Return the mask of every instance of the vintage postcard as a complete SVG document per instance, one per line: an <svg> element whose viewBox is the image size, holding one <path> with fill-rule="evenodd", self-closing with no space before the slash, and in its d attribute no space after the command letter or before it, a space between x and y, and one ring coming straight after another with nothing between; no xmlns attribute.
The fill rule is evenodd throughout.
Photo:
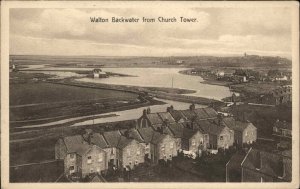
<svg viewBox="0 0 300 189"><path fill-rule="evenodd" d="M295 2L223 2L145 1L141 2L131 1L74 2L70 1L34 1L22 2L6 1L1 4L1 180L2 188L101 188L242 188L299 188L299 4Z"/></svg>

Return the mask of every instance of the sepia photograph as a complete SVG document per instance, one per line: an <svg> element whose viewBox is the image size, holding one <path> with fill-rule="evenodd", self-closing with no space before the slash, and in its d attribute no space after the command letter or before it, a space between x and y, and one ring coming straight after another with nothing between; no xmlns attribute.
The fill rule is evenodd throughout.
<svg viewBox="0 0 300 189"><path fill-rule="evenodd" d="M294 2L124 2L3 2L1 9L1 156L1 182L4 188L14 188L36 184L63 187L69 183L85 188L87 183L99 184L91 186L111 187L121 183L133 187L155 187L182 188L190 184L194 187L206 186L219 187L223 183L235 187L242 187L299 188L299 33L299 4Z"/></svg>

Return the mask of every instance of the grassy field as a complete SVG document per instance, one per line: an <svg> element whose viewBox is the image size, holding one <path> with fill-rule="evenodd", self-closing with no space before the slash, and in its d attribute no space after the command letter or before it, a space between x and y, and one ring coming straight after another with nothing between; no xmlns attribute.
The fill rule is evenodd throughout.
<svg viewBox="0 0 300 189"><path fill-rule="evenodd" d="M72 86L50 83L39 81L32 81L32 80L22 76L24 79L21 83L19 78L18 82L11 82L10 87L10 121L30 120L34 120L46 118L63 118L70 116L88 115L93 113L106 111L112 108L135 104L140 101L137 100L138 96L137 94L123 91L119 91L107 89L99 89L86 87ZM126 101L128 103L120 102L122 101Z"/></svg>
<svg viewBox="0 0 300 189"><path fill-rule="evenodd" d="M103 99L124 98L137 98L137 95L131 93L111 90L99 89L85 88L73 86L59 85L51 83L37 82L36 83L14 84L10 86L10 106L43 103L47 103L66 102L79 101L90 100Z"/></svg>

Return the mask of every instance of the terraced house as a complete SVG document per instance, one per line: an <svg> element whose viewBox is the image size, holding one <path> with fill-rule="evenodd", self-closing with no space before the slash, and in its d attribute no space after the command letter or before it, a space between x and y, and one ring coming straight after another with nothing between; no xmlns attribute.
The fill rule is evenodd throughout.
<svg viewBox="0 0 300 189"><path fill-rule="evenodd" d="M67 176L73 175L77 175L79 177L85 177L85 176L95 172L101 173L101 171L107 170L107 165L105 161L106 157L105 151L95 145L88 144L81 135L77 135L73 136L70 136L59 139L55 145L55 158L64 160L64 171Z"/></svg>
<svg viewBox="0 0 300 189"><path fill-rule="evenodd" d="M151 127L155 129L162 127L164 123L175 123L175 121L171 114L169 112L151 113L150 113L145 110L143 111L143 115L139 118L137 122L138 122L137 128L144 128Z"/></svg>
<svg viewBox="0 0 300 189"><path fill-rule="evenodd" d="M218 149L220 148L227 149L231 146L233 146L234 140L234 131L230 129L224 124L221 121L217 120L197 120L195 124L194 129L202 130L202 132L207 134L208 135L204 135L205 140L203 141L209 142L205 145L210 149ZM205 138L209 138L208 140Z"/></svg>
<svg viewBox="0 0 300 189"><path fill-rule="evenodd" d="M150 110L145 110L142 115L137 121L137 127L124 130L111 131L102 133L95 133L91 130L87 129L83 135L78 135L65 137L58 140L55 146L55 155L56 159L64 159L65 171L66 175L72 175L77 174L80 178L95 172L100 173L109 169L121 169L131 170L137 165L146 162L156 164L161 160L167 161L178 155L179 150L185 150L200 155L203 151L210 150L215 151L220 148L227 149L232 146L235 140L244 143L253 143L256 139L256 129L251 123L236 121L232 118L222 118L213 108L205 108L195 109L192 105L189 110L175 110L172 108L168 108L168 112L150 113Z"/></svg>
<svg viewBox="0 0 300 189"><path fill-rule="evenodd" d="M256 141L257 137L257 129L253 124L248 121L246 122L238 121L231 117L227 117L229 118L224 118L223 121L225 124L227 126L234 131L234 140L236 145L242 146L245 144L251 144Z"/></svg>

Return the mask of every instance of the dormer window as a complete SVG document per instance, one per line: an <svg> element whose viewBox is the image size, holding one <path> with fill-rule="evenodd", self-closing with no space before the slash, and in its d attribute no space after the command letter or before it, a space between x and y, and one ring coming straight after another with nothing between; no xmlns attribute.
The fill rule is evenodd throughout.
<svg viewBox="0 0 300 189"><path fill-rule="evenodd" d="M225 138L222 136L220 136L220 140L223 140Z"/></svg>

